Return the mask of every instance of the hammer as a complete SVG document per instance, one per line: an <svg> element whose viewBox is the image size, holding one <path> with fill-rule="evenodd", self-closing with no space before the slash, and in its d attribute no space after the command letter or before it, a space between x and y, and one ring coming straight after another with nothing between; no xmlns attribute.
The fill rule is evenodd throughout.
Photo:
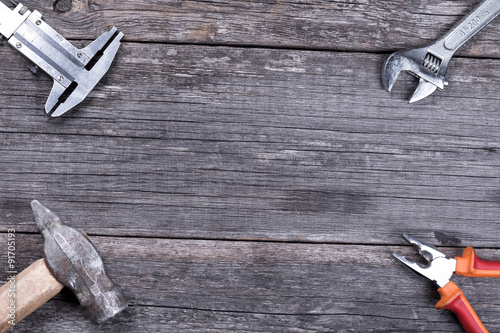
<svg viewBox="0 0 500 333"><path fill-rule="evenodd" d="M113 317L128 306L120 287L116 286L106 273L100 256L89 238L81 231L63 224L57 216L38 201L34 200L31 204L37 225L44 238L44 250L45 258L38 260L9 281L0 288L0 333L5 332L61 291L64 286L70 289L76 296L85 311L94 322L101 323Z"/></svg>

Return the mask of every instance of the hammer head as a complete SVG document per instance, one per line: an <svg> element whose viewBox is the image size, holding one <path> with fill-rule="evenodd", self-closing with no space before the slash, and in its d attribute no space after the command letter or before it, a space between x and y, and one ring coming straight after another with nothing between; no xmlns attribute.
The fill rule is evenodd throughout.
<svg viewBox="0 0 500 333"><path fill-rule="evenodd" d="M83 233L74 228L64 225L56 215L36 200L31 203L37 225L44 238L44 244L45 260L49 269L56 279L73 291L87 314L97 323L101 323L114 316L126 308L127 303L120 288L116 286L106 273L100 256L88 237Z"/></svg>

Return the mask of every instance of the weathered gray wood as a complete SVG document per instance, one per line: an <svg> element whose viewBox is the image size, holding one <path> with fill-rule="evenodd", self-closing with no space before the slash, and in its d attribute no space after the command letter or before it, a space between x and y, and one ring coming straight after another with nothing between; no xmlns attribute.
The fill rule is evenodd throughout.
<svg viewBox="0 0 500 333"><path fill-rule="evenodd" d="M482 258L499 259L498 232L500 210L499 171L499 62L498 19L460 50L459 55L484 59L453 59L449 72L450 87L414 105L405 104L417 83L407 75L401 77L392 94L384 93L379 74L388 51L422 45L440 36L478 1L273 1L23 1L27 5L42 12L47 22L67 38L85 44L114 24L127 35L109 75L79 108L61 119L47 121L41 112L52 83L42 73L35 78L27 70L28 63L14 50L6 46L0 48L0 232L14 227L19 233L36 233L29 202L36 198L48 205L66 222L89 233L101 252L111 275L122 285L132 305L125 314L98 328L84 317L71 295L63 293L15 328L19 332L462 332L453 314L432 309L438 298L435 287L405 270L389 256L394 250L415 258L413 248L393 246L404 243L399 235L404 231L432 244L453 246L442 250L453 256L467 245L479 246ZM498 280L455 278L491 332L499 331ZM25 267L42 255L41 235L19 235L18 264ZM5 240L5 234L0 234L0 253Z"/></svg>
<svg viewBox="0 0 500 333"><path fill-rule="evenodd" d="M25 3L43 13L47 21L66 37L78 39L88 39L95 38L110 26L114 25L124 32L126 40L135 41L245 45L260 45L293 48L311 48L348 51L388 51L425 45L441 36L456 23L480 1L470 0L449 1L441 0L407 1L372 1L368 0L342 1L309 0L300 2L287 0L252 1L238 0L193 1L171 0L143 1L131 0L116 2L100 0L92 1L72 0L26 0ZM500 21L496 20L462 49L459 54L474 56L499 56L499 37Z"/></svg>
<svg viewBox="0 0 500 333"><path fill-rule="evenodd" d="M80 310L74 297L65 292L19 324L14 332L68 332L167 332L171 331L194 332L200 331L303 332L460 332L460 327L451 313L434 310L433 305L439 299L436 289L431 283L412 274L396 263L389 253L396 251L414 258L415 251L409 247L274 243L267 242L172 240L149 238L91 237L103 258L109 273L123 288L131 306L124 314L97 329ZM499 331L500 325L497 314L500 309L498 279L455 278L491 332ZM18 235L19 267L27 266L29 261L39 259L43 241L39 235ZM499 258L500 251L479 249L479 255L488 259ZM450 255L460 255L459 249L441 248ZM1 235L0 244L6 244L6 235Z"/></svg>
<svg viewBox="0 0 500 333"><path fill-rule="evenodd" d="M0 64L2 93L0 97L2 130L0 134L2 175L0 179L3 231L9 226L35 232L28 201L34 198L41 200L65 218L79 224L91 234L201 238L240 238L363 243L397 243L402 232L416 233L425 240L435 240L435 233L444 233L457 238L467 245L496 247L498 243L499 192L495 184L498 179L500 118L498 107L499 78L492 74L500 68L498 60L456 59L450 86L418 104L408 105L406 101L416 82L407 75L402 77L391 95L382 90L379 71L384 59L381 55L219 47L125 44L107 78L80 108L63 119L47 121L42 117L42 107L51 86L44 75L35 78L25 69L26 64L11 48L0 48L1 57L10 61Z"/></svg>

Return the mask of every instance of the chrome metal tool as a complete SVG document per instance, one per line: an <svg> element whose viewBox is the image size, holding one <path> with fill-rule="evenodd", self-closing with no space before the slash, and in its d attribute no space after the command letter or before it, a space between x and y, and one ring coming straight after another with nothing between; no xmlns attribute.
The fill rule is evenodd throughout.
<svg viewBox="0 0 500 333"><path fill-rule="evenodd" d="M432 44L421 48L395 52L389 56L384 65L382 75L384 87L387 91L391 90L398 76L401 71L406 71L419 78L419 84L409 102L416 102L430 95L437 89L442 90L447 83L445 79L445 75L450 61L453 55L461 46L500 14L500 0L483 0L479 5L468 14L446 34Z"/></svg>
<svg viewBox="0 0 500 333"><path fill-rule="evenodd" d="M45 112L52 117L60 116L68 111L84 100L108 70L119 48L123 34L114 27L83 49L78 49L42 20L42 15L36 10L32 12L24 5L19 4L12 10L0 2L0 34L4 36L10 44L54 79L53 87L45 106Z"/></svg>

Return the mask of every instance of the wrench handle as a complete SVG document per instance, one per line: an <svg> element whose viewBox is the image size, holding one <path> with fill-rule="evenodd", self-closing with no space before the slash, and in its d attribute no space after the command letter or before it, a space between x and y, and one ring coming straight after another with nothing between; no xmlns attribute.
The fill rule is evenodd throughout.
<svg viewBox="0 0 500 333"><path fill-rule="evenodd" d="M453 52L453 53L478 32L488 24L497 16L500 14L500 2L497 0L484 0L479 4L473 10L463 17L461 21L454 26L443 38L444 42L444 47L449 51Z"/></svg>
<svg viewBox="0 0 500 333"><path fill-rule="evenodd" d="M446 309L453 312L456 316L464 329L466 333L488 333L487 329L484 326L470 304L464 296L462 291L454 282L450 281L443 287L438 289L438 291L441 296L441 300L436 305L436 309Z"/></svg>
<svg viewBox="0 0 500 333"><path fill-rule="evenodd" d="M459 275L470 277L489 277L500 278L500 261L488 261L480 259L476 254L475 250L471 247L467 247L464 251L461 257L456 257L457 262L456 269L455 273Z"/></svg>

